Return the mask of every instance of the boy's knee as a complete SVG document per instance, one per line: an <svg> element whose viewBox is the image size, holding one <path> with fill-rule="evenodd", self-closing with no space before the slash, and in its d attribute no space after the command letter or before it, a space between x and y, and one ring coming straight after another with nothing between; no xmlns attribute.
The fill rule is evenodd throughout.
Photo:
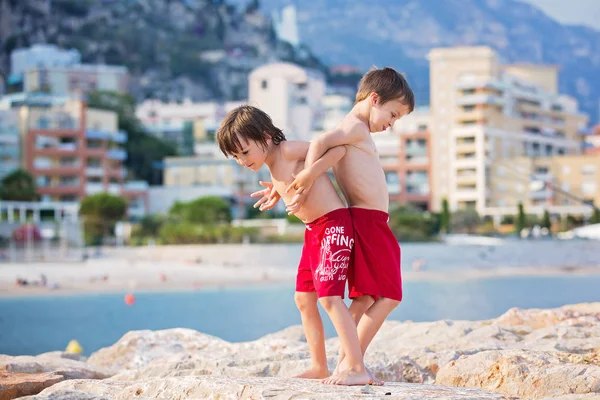
<svg viewBox="0 0 600 400"><path fill-rule="evenodd" d="M353 304L356 304L356 306L365 310L369 308L375 301L373 297L369 295L362 295L364 296L360 296L353 299Z"/></svg>
<svg viewBox="0 0 600 400"><path fill-rule="evenodd" d="M300 312L304 311L311 307L316 307L316 294L309 292L295 292L294 298L296 305Z"/></svg>
<svg viewBox="0 0 600 400"><path fill-rule="evenodd" d="M387 298L381 298L381 302L382 301L385 303L386 307L392 310L397 307L400 303L400 301L398 300Z"/></svg>
<svg viewBox="0 0 600 400"><path fill-rule="evenodd" d="M321 305L327 312L333 309L334 306L339 303L343 301L342 300L340 296L328 296L324 297L318 298Z"/></svg>

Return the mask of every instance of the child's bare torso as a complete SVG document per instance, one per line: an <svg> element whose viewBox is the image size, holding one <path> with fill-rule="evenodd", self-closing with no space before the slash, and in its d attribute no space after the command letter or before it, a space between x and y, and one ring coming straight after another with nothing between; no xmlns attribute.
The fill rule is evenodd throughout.
<svg viewBox="0 0 600 400"><path fill-rule="evenodd" d="M309 223L326 214L334 210L345 207L327 174L323 174L316 178L304 202L300 208L295 214L299 219L305 223ZM270 170L273 185L283 200L285 204L290 204L295 194L295 190L290 190L286 195L285 191L293 180L292 174L296 174L304 169L304 160L293 161L289 161L282 158L272 165Z"/></svg>
<svg viewBox="0 0 600 400"><path fill-rule="evenodd" d="M346 145L346 154L333 168L336 180L350 207L358 207L388 212L389 204L389 195L384 172L374 143L370 134L360 142L350 145ZM343 130L351 129L359 120L350 114L341 123L339 128ZM365 125L365 130L369 129Z"/></svg>

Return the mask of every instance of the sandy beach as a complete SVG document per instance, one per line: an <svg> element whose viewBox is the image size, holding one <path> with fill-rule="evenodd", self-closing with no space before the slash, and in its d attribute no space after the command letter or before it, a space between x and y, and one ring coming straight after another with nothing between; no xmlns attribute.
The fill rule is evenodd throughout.
<svg viewBox="0 0 600 400"><path fill-rule="evenodd" d="M0 263L0 297L11 297L41 295L66 295L114 292L118 293L148 291L189 291L215 287L225 287L272 284L283 284L294 286L298 248L288 246L234 245L212 246L168 246L164 247L105 249L100 259L92 258L85 261L54 263ZM460 270L429 270L413 271L406 262L403 266L403 281L426 280L459 280L514 276L600 275L600 265L549 267L503 267L480 269L467 267ZM28 285L17 285L17 279L26 280ZM42 275L46 277L46 285L41 285Z"/></svg>

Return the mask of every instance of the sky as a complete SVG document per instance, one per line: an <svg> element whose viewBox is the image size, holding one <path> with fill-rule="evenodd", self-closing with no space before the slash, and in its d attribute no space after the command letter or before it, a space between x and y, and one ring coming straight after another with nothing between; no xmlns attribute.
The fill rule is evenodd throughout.
<svg viewBox="0 0 600 400"><path fill-rule="evenodd" d="M521 1L530 3L536 6L553 18L562 23L575 24L583 25L600 30L600 0L521 0Z"/></svg>

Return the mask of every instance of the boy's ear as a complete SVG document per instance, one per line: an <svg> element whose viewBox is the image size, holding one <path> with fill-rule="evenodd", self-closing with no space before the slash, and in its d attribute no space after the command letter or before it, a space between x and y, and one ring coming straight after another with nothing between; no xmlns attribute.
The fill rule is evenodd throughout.
<svg viewBox="0 0 600 400"><path fill-rule="evenodd" d="M377 104L379 100L379 95L375 92L371 92L369 96L370 98L371 106L373 106Z"/></svg>
<svg viewBox="0 0 600 400"><path fill-rule="evenodd" d="M267 145L270 145L272 140L272 138L270 134L266 132L264 132L266 137L266 141Z"/></svg>

